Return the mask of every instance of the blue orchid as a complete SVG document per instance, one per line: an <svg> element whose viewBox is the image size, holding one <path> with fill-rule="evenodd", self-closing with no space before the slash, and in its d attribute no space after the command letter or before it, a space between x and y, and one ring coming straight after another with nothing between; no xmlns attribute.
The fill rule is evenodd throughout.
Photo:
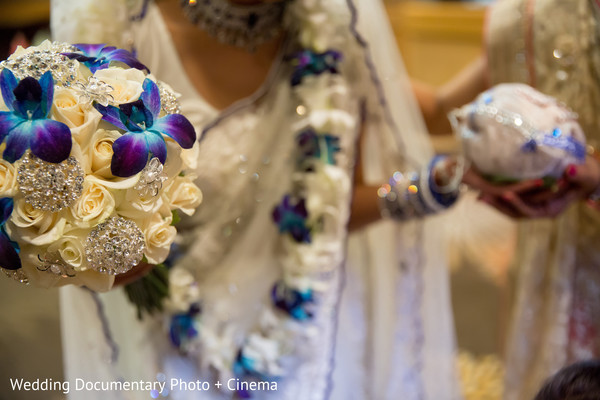
<svg viewBox="0 0 600 400"><path fill-rule="evenodd" d="M111 170L113 175L120 177L129 177L141 171L145 166L150 155L159 159L162 164L166 163L167 149L163 134L175 140L183 148L188 149L192 147L196 139L196 134L193 126L185 117L179 114L172 114L159 118L158 116L161 110L161 103L159 90L156 84L148 78L143 83L143 92L139 99L131 103L122 104L118 107L95 104L95 108L103 115L102 119L127 132L113 143L113 156L111 162Z"/></svg>
<svg viewBox="0 0 600 400"><path fill-rule="evenodd" d="M296 242L311 243L310 230L306 224L308 215L306 208L304 199L299 199L297 202L293 203L290 195L285 195L281 202L273 211L272 216L279 228L280 233L289 232Z"/></svg>
<svg viewBox="0 0 600 400"><path fill-rule="evenodd" d="M72 143L70 130L67 125L47 118L51 109L54 91L54 83L51 72L44 73L39 80L31 77L27 77L19 81L10 70L4 69L0 74L0 88L4 102L9 111L0 111L0 144L6 139L6 147L3 154L3 158L11 163L21 158L27 149L31 149L34 155L47 162L57 163L66 159L70 154Z"/></svg>
<svg viewBox="0 0 600 400"><path fill-rule="evenodd" d="M313 314L309 307L316 302L311 289L300 291L289 287L280 281L274 285L271 294L271 299L276 307L286 312L294 319L301 321L310 320L313 316Z"/></svg>
<svg viewBox="0 0 600 400"><path fill-rule="evenodd" d="M0 267L9 270L16 270L21 268L21 261L19 255L20 249L18 244L10 239L5 229L5 224L12 212L13 208L13 198L1 198L0 201Z"/></svg>
<svg viewBox="0 0 600 400"><path fill-rule="evenodd" d="M277 377L267 375L261 372L256 369L256 361L252 358L244 354L244 350L240 349L233 364L232 369L235 376L239 379L245 381L255 381L257 380L265 382L273 382L277 380ZM241 387L236 390L237 397L241 399L249 399L253 397L251 392L243 387Z"/></svg>
<svg viewBox="0 0 600 400"><path fill-rule="evenodd" d="M187 312L173 315L170 322L169 336L171 341L174 346L181 350L185 350L188 344L196 338L199 334L198 323L196 319L201 312L201 308L199 304L195 303L192 304Z"/></svg>
<svg viewBox="0 0 600 400"><path fill-rule="evenodd" d="M335 165L335 153L341 151L339 137L328 134L318 134L311 126L298 134L297 138L297 142L299 146L302 158L312 157L313 158L322 158L326 164Z"/></svg>
<svg viewBox="0 0 600 400"><path fill-rule="evenodd" d="M294 68L291 79L291 85L295 86L301 83L304 77L312 75L319 75L325 72L335 73L339 73L339 63L342 59L342 55L339 51L331 50L322 53L318 53L308 50L303 50L294 54L289 57L292 61Z"/></svg>
<svg viewBox="0 0 600 400"><path fill-rule="evenodd" d="M73 46L82 52L80 53L75 52L67 53L61 53L66 57L77 60L87 66L90 70L93 73L101 69L105 69L109 67L111 62L120 62L139 70L145 70L149 72L149 69L144 65L130 52L126 50L117 48L113 46L108 46L104 44L76 44Z"/></svg>

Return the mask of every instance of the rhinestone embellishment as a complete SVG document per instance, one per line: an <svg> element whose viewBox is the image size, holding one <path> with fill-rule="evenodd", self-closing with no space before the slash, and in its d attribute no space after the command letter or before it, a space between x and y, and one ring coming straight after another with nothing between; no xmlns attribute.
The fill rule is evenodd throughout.
<svg viewBox="0 0 600 400"><path fill-rule="evenodd" d="M87 237L85 247L86 259L90 264L91 268L99 272L113 275L127 272L139 263L142 259L145 248L145 244L144 237L142 232L133 221L120 217L112 217L94 228Z"/></svg>
<svg viewBox="0 0 600 400"><path fill-rule="evenodd" d="M145 198L156 196L161 190L163 182L168 178L166 173L163 171L164 167L157 157L153 157L142 171L138 182L134 187L140 197Z"/></svg>
<svg viewBox="0 0 600 400"><path fill-rule="evenodd" d="M68 207L74 203L82 194L83 188L84 175L79 163L75 158L71 156L66 160L60 163L52 163L41 160L30 152L27 152L19 165L17 174L17 180L20 190L23 194L26 202L33 206L34 208L46 211L56 212Z"/></svg>
<svg viewBox="0 0 600 400"><path fill-rule="evenodd" d="M91 103L95 101L105 107L114 101L114 97L110 94L115 88L93 76L89 78L87 84L80 81L75 82L73 88L77 94L81 102Z"/></svg>
<svg viewBox="0 0 600 400"><path fill-rule="evenodd" d="M46 71L51 71L55 84L59 84L68 88L76 80L79 66L78 62L70 59L55 51L43 50L38 50L12 59L0 62L0 70L6 68L12 71L18 79L22 79L26 77L32 77L38 80Z"/></svg>
<svg viewBox="0 0 600 400"><path fill-rule="evenodd" d="M0 267L0 271L3 271L8 278L11 278L17 282L27 285L29 284L29 280L27 276L23 270L22 269L12 270L8 270Z"/></svg>
<svg viewBox="0 0 600 400"><path fill-rule="evenodd" d="M75 271L73 267L65 262L62 258L58 252L50 252L52 253L47 253L41 258L38 254L38 258L41 264L37 269L43 272L48 272L60 276L64 278L71 277L75 277Z"/></svg>
<svg viewBox="0 0 600 400"><path fill-rule="evenodd" d="M167 114L181 114L181 109L175 93L168 89L160 80L157 84L159 91L161 102L161 107L163 111Z"/></svg>

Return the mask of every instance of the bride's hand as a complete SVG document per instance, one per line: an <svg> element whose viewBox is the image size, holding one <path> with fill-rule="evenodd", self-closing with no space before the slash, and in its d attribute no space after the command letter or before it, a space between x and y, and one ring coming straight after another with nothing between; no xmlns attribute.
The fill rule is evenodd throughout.
<svg viewBox="0 0 600 400"><path fill-rule="evenodd" d="M521 194L529 193L538 190L544 186L544 180L538 179L526 180L510 184L495 184L490 182L480 175L480 173L472 167L468 168L463 175L463 182L473 189L480 191L482 195L486 196L501 197L508 193Z"/></svg>
<svg viewBox="0 0 600 400"><path fill-rule="evenodd" d="M499 211L508 216L514 218L524 218L525 214L508 201L519 196L537 192L544 186L544 181L540 179L526 180L511 184L495 184L490 182L480 175L472 166L465 173L463 177L463 183L480 192L479 199L495 208Z"/></svg>
<svg viewBox="0 0 600 400"><path fill-rule="evenodd" d="M129 284L141 278L151 271L154 265L146 263L142 261L137 265L127 272L120 274L116 275L113 287L122 286Z"/></svg>
<svg viewBox="0 0 600 400"><path fill-rule="evenodd" d="M574 202L586 199L600 187L600 163L595 158L587 156L585 163L580 165L571 165L566 168L564 176L551 187L546 189L541 181L525 181L514 185L504 186L498 186L492 185L479 176L471 177L480 187L481 193L481 200L491 205L505 214L515 218L550 218L558 216L563 212ZM599 208L596 203L592 203L594 207Z"/></svg>

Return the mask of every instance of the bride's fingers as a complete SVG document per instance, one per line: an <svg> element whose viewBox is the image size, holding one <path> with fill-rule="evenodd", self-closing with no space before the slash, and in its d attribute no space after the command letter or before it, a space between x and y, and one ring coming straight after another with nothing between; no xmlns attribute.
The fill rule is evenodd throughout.
<svg viewBox="0 0 600 400"><path fill-rule="evenodd" d="M538 191L532 193L522 194L520 197L527 203L532 204L548 202L562 197L568 192L576 189L575 187L569 184L563 180L561 180L551 187L551 188Z"/></svg>
<svg viewBox="0 0 600 400"><path fill-rule="evenodd" d="M544 181L541 179L537 179L527 180L511 184L505 184L503 185L491 183L471 168L464 173L463 182L473 188L494 196L500 196L506 192L525 193L541 189L544 185Z"/></svg>
<svg viewBox="0 0 600 400"><path fill-rule="evenodd" d="M530 180L526 180L516 183L508 185L498 186L504 192L512 192L520 194L530 192L536 190L540 190L545 184L544 179L534 179Z"/></svg>
<svg viewBox="0 0 600 400"><path fill-rule="evenodd" d="M504 201L496 197L484 194L479 197L479 200L491 206L503 214L515 219L518 219L524 217L520 213L515 210L516 209Z"/></svg>
<svg viewBox="0 0 600 400"><path fill-rule="evenodd" d="M507 192L502 195L502 199L515 208L516 211L524 217L529 218L540 218L544 216L544 208L541 206L532 206L526 203L519 197L515 193Z"/></svg>
<svg viewBox="0 0 600 400"><path fill-rule="evenodd" d="M545 203L536 204L532 205L524 201L518 196L512 193L508 193L503 196L503 199L517 210L523 217L530 218L553 218L564 212L569 206L572 203L580 197L581 193L576 190L572 190L565 193L564 195L551 200Z"/></svg>

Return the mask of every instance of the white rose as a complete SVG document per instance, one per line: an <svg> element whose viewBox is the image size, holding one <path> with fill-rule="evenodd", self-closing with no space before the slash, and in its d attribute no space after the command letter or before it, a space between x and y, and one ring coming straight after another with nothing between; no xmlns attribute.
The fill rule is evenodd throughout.
<svg viewBox="0 0 600 400"><path fill-rule="evenodd" d="M116 130L112 130L98 129L91 138L87 152L90 161L92 174L105 178L114 178L110 169L113 153L113 144L122 134Z"/></svg>
<svg viewBox="0 0 600 400"><path fill-rule="evenodd" d="M26 275L30 284L37 287L48 288L62 285L67 283L67 280L58 275L45 271L41 271L37 268L41 265L37 255L42 255L46 253L47 249L46 247L40 247L29 244L22 244L20 247L20 256L22 268L22 272Z"/></svg>
<svg viewBox="0 0 600 400"><path fill-rule="evenodd" d="M76 229L70 231L58 240L50 245L48 248L48 252L58 252L64 262L65 262L71 266L77 271L87 270L87 262L85 258L85 254L84 243L90 231L89 229Z"/></svg>
<svg viewBox="0 0 600 400"><path fill-rule="evenodd" d="M200 142L196 141L191 149L182 149L181 154L181 159L183 162L184 168L191 171L195 171L198 167L199 151L199 143Z"/></svg>
<svg viewBox="0 0 600 400"><path fill-rule="evenodd" d="M14 165L8 162L3 159L0 159L0 197L14 197L18 190L18 187L16 179L16 169Z"/></svg>
<svg viewBox="0 0 600 400"><path fill-rule="evenodd" d="M158 212L165 205L165 201L162 195L144 197L140 197L137 190L130 188L125 192L124 200L118 206L117 211L119 215L138 221L143 221L147 216Z"/></svg>
<svg viewBox="0 0 600 400"><path fill-rule="evenodd" d="M119 104L129 103L138 100L143 91L142 84L146 77L143 71L133 68L124 69L119 67L111 67L94 72L94 76L100 80L110 85L113 89L110 93L114 100L114 103Z"/></svg>
<svg viewBox="0 0 600 400"><path fill-rule="evenodd" d="M72 88L55 87L52 109L52 115L54 119L67 125L71 130L72 136L80 145L84 146L92 135L96 130L102 116L98 111L87 103L80 103L78 96Z"/></svg>
<svg viewBox="0 0 600 400"><path fill-rule="evenodd" d="M91 227L96 225L111 215L115 208L115 199L112 193L104 186L90 180L89 177L86 177L83 185L83 191L81 196L70 209L70 211L74 219L74 223L79 226L86 227Z"/></svg>
<svg viewBox="0 0 600 400"><path fill-rule="evenodd" d="M195 185L189 177L184 176L182 177L176 177L170 186L165 190L165 194L169 200L169 203L172 209L178 209L190 216L194 214L195 210L202 202L202 193L199 187Z"/></svg>
<svg viewBox="0 0 600 400"><path fill-rule="evenodd" d="M145 254L150 264L158 264L164 261L169 254L170 246L175 239L177 232L175 227L171 226L172 218L171 216L164 218L159 211L148 220L145 226L144 232L146 243L146 249Z"/></svg>
<svg viewBox="0 0 600 400"><path fill-rule="evenodd" d="M167 175L168 178L172 178L178 176L181 172L184 167L183 159L182 155L184 149L181 148L179 144L172 139L168 137L164 136L165 141L167 149L167 155L163 170Z"/></svg>
<svg viewBox="0 0 600 400"><path fill-rule="evenodd" d="M66 220L61 212L55 213L40 210L33 207L22 198L19 198L15 200L13 211L6 225L7 229L11 238L18 239L19 243L24 242L39 246L47 245L57 240L62 236L66 224Z"/></svg>
<svg viewBox="0 0 600 400"><path fill-rule="evenodd" d="M112 287L114 280L114 275L104 274L92 270L80 271L76 271L75 276L64 278L48 271L42 271L37 268L41 265L37 255L44 255L49 249L49 247L40 247L27 244L22 245L20 254L23 272L27 275L30 283L35 286L44 288L57 287L68 285L85 286L95 291L102 292L108 291ZM62 245L63 249L63 257L66 257L73 261L77 258L75 247L77 239L73 238L70 245Z"/></svg>

